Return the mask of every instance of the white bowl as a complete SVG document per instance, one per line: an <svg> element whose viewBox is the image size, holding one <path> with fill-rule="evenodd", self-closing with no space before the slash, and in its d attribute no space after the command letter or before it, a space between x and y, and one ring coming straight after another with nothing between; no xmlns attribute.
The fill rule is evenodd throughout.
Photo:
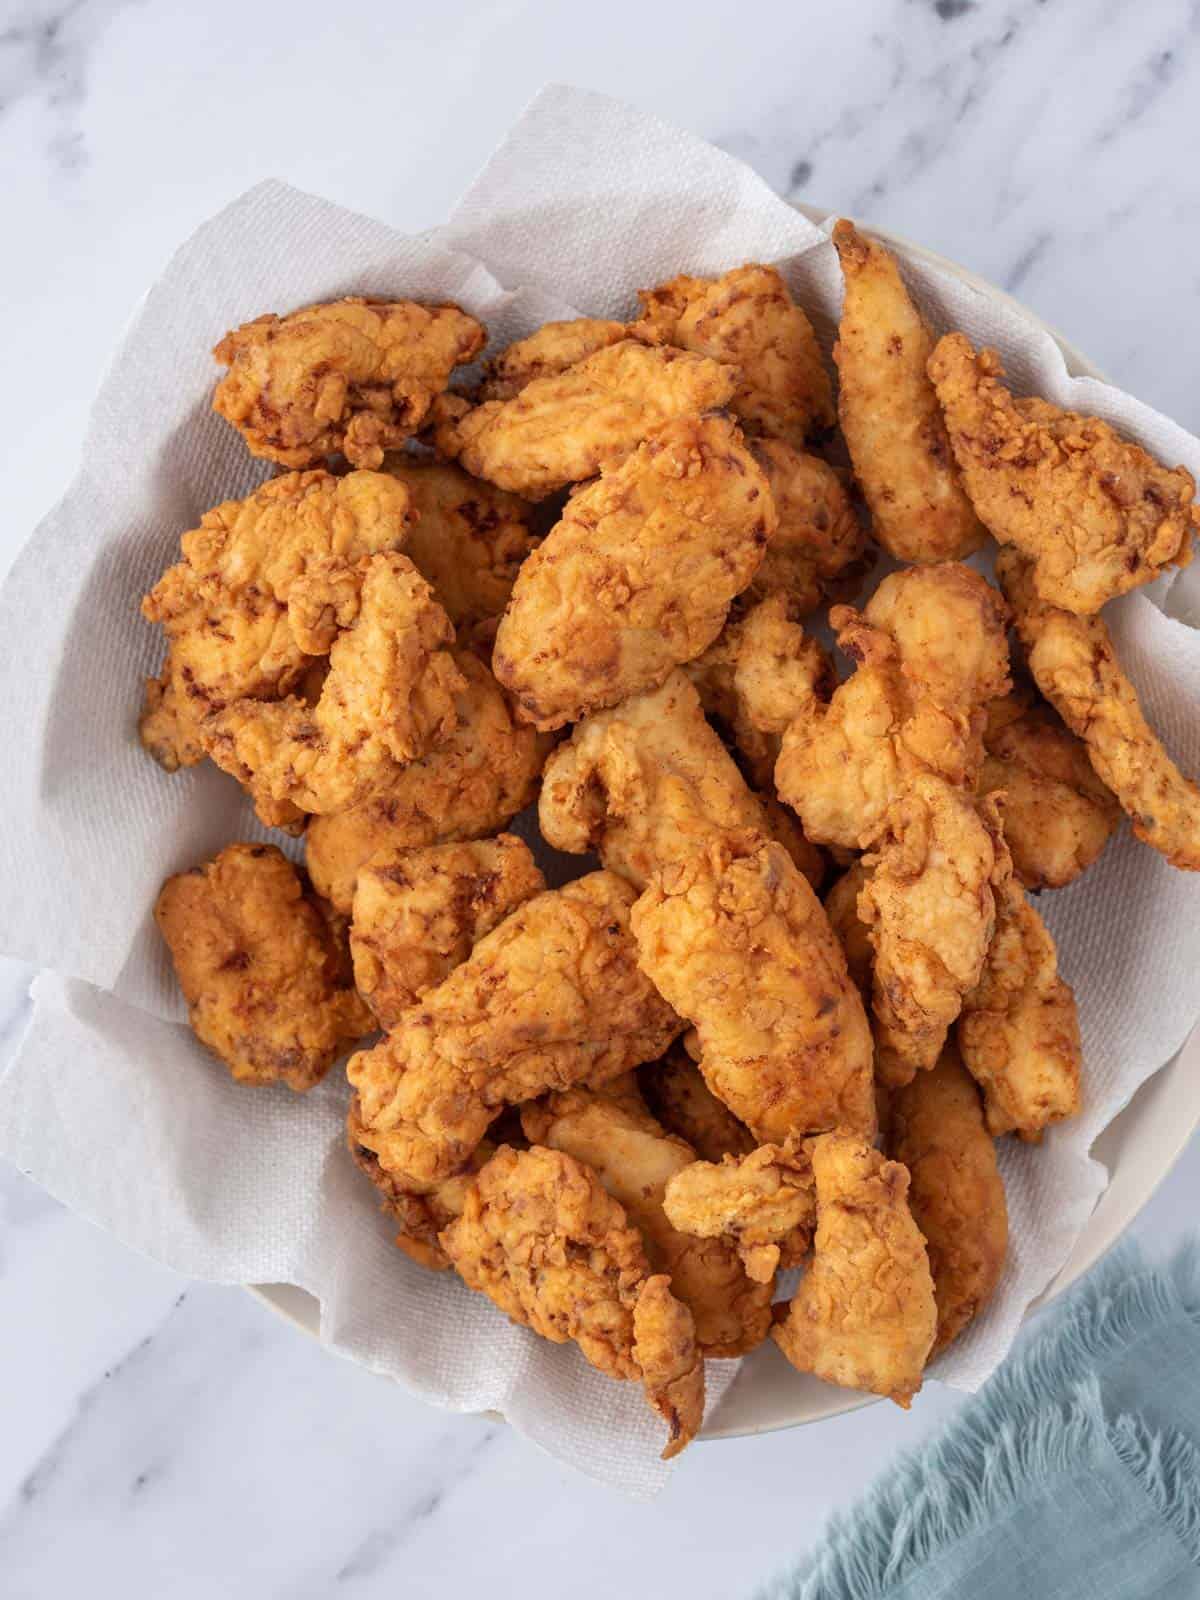
<svg viewBox="0 0 1200 1600"><path fill-rule="evenodd" d="M1197 1028L1181 1051L1146 1083L1097 1139L1091 1153L1107 1168L1109 1182L1062 1269L1030 1310L1034 1310L1060 1295L1116 1242L1170 1171L1200 1123L1200 1032ZM874 1397L838 1388L793 1370L770 1343L746 1357L736 1380L700 1436L704 1439L727 1438L813 1423L874 1402ZM294 1285L249 1286L249 1292L310 1336L319 1338L318 1302ZM877 236L950 273L994 299L1016 304L1005 292L941 256L880 229L872 229ZM1104 375L1060 334L1042 323L1062 351L1069 373L1104 380ZM818 224L830 214L802 204L796 208Z"/></svg>

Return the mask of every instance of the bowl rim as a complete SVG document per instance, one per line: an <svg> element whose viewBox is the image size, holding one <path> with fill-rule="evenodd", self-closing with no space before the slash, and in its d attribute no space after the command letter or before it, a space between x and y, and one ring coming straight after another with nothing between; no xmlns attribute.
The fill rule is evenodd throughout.
<svg viewBox="0 0 1200 1600"><path fill-rule="evenodd" d="M1027 1310L1024 1320L1061 1295L1113 1246L1171 1172L1200 1124L1200 1025L1172 1058L1149 1077L1092 1143L1090 1155L1104 1167L1107 1182L1063 1266ZM809 1375L792 1372L772 1345L751 1353L699 1436L700 1442L748 1436L810 1425L880 1402L879 1397L837 1388ZM1062 353L1069 374L1109 382L1105 374L1065 336L1009 293L954 261L889 229L861 224L864 230L911 256L952 275L976 290L1013 308L1050 335ZM306 1291L292 1284L243 1285L260 1303L310 1337L321 1342L319 1302ZM1153 1133L1157 1159L1121 1163L1120 1154L1131 1130L1144 1124L1141 1134ZM771 1404L772 1374L788 1376L788 1390L795 1397L790 1405ZM818 226L839 213L807 203L787 202ZM506 1421L501 1412L475 1413L490 1420Z"/></svg>

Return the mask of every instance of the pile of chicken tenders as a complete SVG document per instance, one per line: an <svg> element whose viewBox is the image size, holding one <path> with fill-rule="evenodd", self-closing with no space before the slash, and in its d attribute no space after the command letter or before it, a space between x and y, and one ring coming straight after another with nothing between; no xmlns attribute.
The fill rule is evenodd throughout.
<svg viewBox="0 0 1200 1600"><path fill-rule="evenodd" d="M242 1083L310 1090L349 1048L348 1147L416 1263L455 1272L509 1316L644 1390L677 1453L702 1424L705 1358L737 1358L770 1337L798 1370L908 1405L930 1357L961 1334L998 1285L1008 1230L995 1139L1036 1140L1082 1102L1076 1002L1030 892L1061 889L1095 863L1122 820L1177 868L1200 870L1200 790L1171 764L1114 652L1101 608L1192 556L1194 484L1097 420L1008 392L996 356L955 332L935 341L885 247L843 220L832 233L846 282L833 387L809 320L773 267L745 264L714 280L683 275L642 294L633 320L551 323L481 363L487 330L459 307L350 298L255 320L222 339L214 407L278 473L249 496L209 510L141 606L167 643L139 722L144 748L170 773L209 758L246 788L264 825L304 839L305 871L272 845L240 842L164 884L155 909L198 1035ZM542 840L595 868L553 889L509 822L535 801ZM994 540L996 584L963 563ZM779 1272L803 1268L792 1300L773 1304ZM847 676L817 640L826 620Z"/></svg>

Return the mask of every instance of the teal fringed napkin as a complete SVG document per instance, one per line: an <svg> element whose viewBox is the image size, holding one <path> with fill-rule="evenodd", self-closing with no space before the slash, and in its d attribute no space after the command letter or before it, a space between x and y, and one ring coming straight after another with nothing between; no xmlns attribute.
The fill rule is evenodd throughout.
<svg viewBox="0 0 1200 1600"><path fill-rule="evenodd" d="M760 1600L1196 1600L1200 1593L1200 1250L1191 1244L1165 1267L1147 1267L1136 1247L1121 1247L1022 1337L1009 1361L934 1442L897 1463L856 1509L834 1518L816 1555L760 1592Z"/></svg>

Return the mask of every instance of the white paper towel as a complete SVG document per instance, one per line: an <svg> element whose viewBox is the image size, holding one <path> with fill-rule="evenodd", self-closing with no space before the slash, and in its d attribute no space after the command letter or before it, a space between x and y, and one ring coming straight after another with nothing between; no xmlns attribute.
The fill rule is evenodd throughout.
<svg viewBox="0 0 1200 1600"><path fill-rule="evenodd" d="M32 1024L0 1089L0 1150L69 1205L175 1269L221 1282L294 1282L321 1300L322 1334L335 1349L457 1411L494 1407L554 1454L631 1493L649 1493L664 1480L658 1427L634 1387L602 1380L577 1355L511 1326L448 1275L428 1275L393 1249L387 1224L341 1146L346 1087L337 1073L309 1097L235 1087L190 1036L149 913L160 880L239 837L261 837L237 786L209 766L167 778L139 749L135 728L142 676L157 667L162 641L139 618L137 602L210 503L245 492L266 474L207 405L215 373L208 350L227 328L258 313L350 292L454 298L485 319L498 346L554 315L628 313L635 289L682 271L717 272L751 258L778 262L829 344L840 297L840 276L829 240L737 162L651 118L596 95L554 88L539 96L439 234L416 240L275 183L254 190L193 236L149 295L97 400L81 472L65 500L37 531L0 595L0 722L10 733L1 785L2 950L42 966ZM989 1311L938 1366L940 1378L974 1389L1006 1352L1026 1307L1060 1266L1105 1182L1087 1148L1144 1079L1178 1050L1199 1013L1200 887L1124 832L1081 882L1041 901L1080 1001L1086 1051L1086 1112L1033 1151L1006 1141L1002 1158L1012 1214L1012 1252L1001 1289ZM1118 390L1068 376L1056 345L1021 311L913 258L905 270L933 321L999 347L1017 387L1108 418L1164 459L1200 474L1200 442ZM1107 609L1117 646L1155 724L1187 771L1200 768L1200 636L1137 594ZM709 1363L714 1401L731 1381L732 1363Z"/></svg>

